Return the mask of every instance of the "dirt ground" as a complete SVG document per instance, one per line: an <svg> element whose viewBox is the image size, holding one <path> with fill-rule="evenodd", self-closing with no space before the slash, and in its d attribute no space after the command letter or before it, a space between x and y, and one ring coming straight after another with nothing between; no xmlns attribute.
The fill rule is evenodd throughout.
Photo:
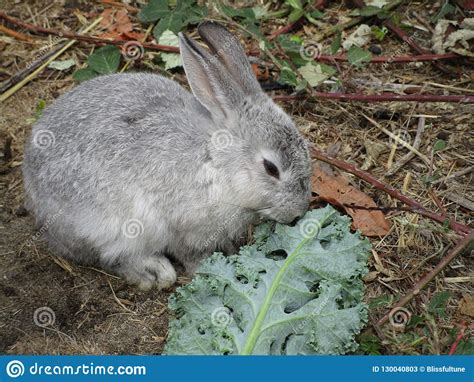
<svg viewBox="0 0 474 382"><path fill-rule="evenodd" d="M168 320L167 299L174 290L142 292L115 276L102 271L66 262L50 253L41 239L36 240L33 218L22 208L23 198L21 168L24 141L30 132L40 100L48 104L76 84L69 71L63 72L47 69L0 105L0 153L3 147L3 163L0 157L0 354L160 354L166 339ZM331 101L305 102L281 102L311 141L323 149L335 142L341 145L338 157L360 166L369 163L372 156L370 148L379 147L381 151L367 167L369 172L415 199L431 210L438 211L437 198L450 217L466 225L472 224L473 212L455 196L474 201L474 186L472 172L438 183L429 191L423 179L429 172L428 166L417 156L393 176L384 178L392 154L394 163L409 151L401 147L394 148L390 138L362 117L361 112L370 116L383 126L406 139L413 141L420 115L426 117L426 125L419 151L429 157L433 143L442 138L448 146L433 158L441 178L474 165L473 106L453 103L345 103ZM402 332L389 325L380 328L372 325L401 297L445 256L459 238L454 232L431 220L403 210L387 212L392 228L387 236L372 240L374 256L370 260L370 273L366 280L366 299L370 307L370 323L360 337L361 354L447 354L461 329L464 333L459 346L468 349L473 334L473 257L469 252L458 257L405 308L413 315L410 325ZM355 87L353 80L369 81L377 78L387 82L420 86L433 93L474 94L472 60L448 67L459 68L461 75L453 79L441 73L429 63L392 64L388 69L375 65L360 69L340 69L350 91L367 89ZM4 8L10 14L38 25L60 28L66 24L73 30L78 30L77 12L88 17L103 10L105 5L78 1L66 1L47 7L48 1L21 2L7 1ZM32 34L33 42L22 42L0 34L0 81L5 80L23 68L48 41L48 37ZM378 205L392 207L401 205L387 195L354 177L350 177L352 183L372 197ZM60 58L71 58L83 64L91 50L91 45L77 44ZM383 42L384 56L398 51L400 44L392 35ZM178 71L174 78L184 83L182 72ZM339 7L332 4L328 11L336 13ZM409 14L408 7L401 10L402 15ZM308 26L300 34L312 33ZM143 66L132 70L149 70Z"/></svg>

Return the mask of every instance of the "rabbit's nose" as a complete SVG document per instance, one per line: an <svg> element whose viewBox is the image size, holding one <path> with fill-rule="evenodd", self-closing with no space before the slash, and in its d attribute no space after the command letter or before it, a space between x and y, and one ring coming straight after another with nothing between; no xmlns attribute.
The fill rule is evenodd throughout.
<svg viewBox="0 0 474 382"><path fill-rule="evenodd" d="M292 220L291 221L290 225L295 225L299 219L303 216L306 211L306 209L302 210L301 210L294 215Z"/></svg>

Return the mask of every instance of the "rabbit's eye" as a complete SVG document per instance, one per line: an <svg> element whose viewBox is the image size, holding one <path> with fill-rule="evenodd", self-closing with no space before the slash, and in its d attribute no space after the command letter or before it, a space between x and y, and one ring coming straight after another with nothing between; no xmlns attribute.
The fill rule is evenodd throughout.
<svg viewBox="0 0 474 382"><path fill-rule="evenodd" d="M267 174L277 179L280 179L280 174L278 169L276 165L270 161L266 159L264 159L263 162Z"/></svg>

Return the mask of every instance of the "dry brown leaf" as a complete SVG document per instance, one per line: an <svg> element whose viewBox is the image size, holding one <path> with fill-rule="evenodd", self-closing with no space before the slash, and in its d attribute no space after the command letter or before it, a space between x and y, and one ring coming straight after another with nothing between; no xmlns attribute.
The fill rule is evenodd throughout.
<svg viewBox="0 0 474 382"><path fill-rule="evenodd" d="M128 11L125 9L121 9L123 10L118 11L115 18L116 18L115 29L119 32L124 33L131 32L133 29L132 23L129 17L128 16Z"/></svg>
<svg viewBox="0 0 474 382"><path fill-rule="evenodd" d="M111 8L107 8L100 14L100 18L101 16L102 18L99 25L103 28L109 29L113 24L113 9Z"/></svg>
<svg viewBox="0 0 474 382"><path fill-rule="evenodd" d="M267 68L265 69L261 69L258 64L254 63L252 64L251 65L252 69L256 77L260 80L264 80L264 81L269 79L269 73Z"/></svg>
<svg viewBox="0 0 474 382"><path fill-rule="evenodd" d="M474 297L466 294L461 301L459 307L459 312L464 315L471 316L469 317L474 317Z"/></svg>
<svg viewBox="0 0 474 382"><path fill-rule="evenodd" d="M133 27L132 23L128 15L128 11L125 9L120 10L115 13L109 8L104 10L101 14L102 19L100 23L102 28L106 29L106 31L98 36L101 38L105 38L121 40L125 40L124 34L132 33Z"/></svg>
<svg viewBox="0 0 474 382"><path fill-rule="evenodd" d="M352 205L368 207L378 207L371 197L349 184L349 181L341 175L333 175L328 173L324 168L319 165L314 165L312 184L313 191L317 193L321 199L329 203L345 210L353 219L353 228L360 230L365 236L383 236L387 234L390 228L389 222L386 220L384 214L380 211L374 210L352 209L346 205Z"/></svg>

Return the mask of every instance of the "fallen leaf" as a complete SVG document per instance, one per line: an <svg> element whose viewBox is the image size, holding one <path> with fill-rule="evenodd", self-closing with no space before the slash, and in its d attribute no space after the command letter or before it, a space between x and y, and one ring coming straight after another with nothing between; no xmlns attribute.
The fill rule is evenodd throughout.
<svg viewBox="0 0 474 382"><path fill-rule="evenodd" d="M101 19L102 18L99 25L103 28L107 29L110 28L111 25L113 25L113 9L111 8L106 8L100 15Z"/></svg>
<svg viewBox="0 0 474 382"><path fill-rule="evenodd" d="M122 9L114 13L112 9L108 8L103 11L101 15L102 19L99 25L107 31L99 35L100 38L107 38L112 39L125 40L123 34L132 32L133 26L126 9Z"/></svg>
<svg viewBox="0 0 474 382"><path fill-rule="evenodd" d="M451 33L446 37L446 33L450 25L459 25L455 21L440 19L435 28L432 39L433 45L433 49L436 53L441 54L445 53L448 50L464 56L474 57L468 41L474 39L474 18L465 18L460 25L461 28Z"/></svg>
<svg viewBox="0 0 474 382"><path fill-rule="evenodd" d="M133 30L132 22L128 16L128 11L125 9L121 9L123 10L118 11L116 15L116 22L114 26L117 31L121 33L125 33L129 32Z"/></svg>
<svg viewBox="0 0 474 382"><path fill-rule="evenodd" d="M385 5L389 3L389 0L370 0L366 1L366 3L367 6L372 6L380 8L384 7Z"/></svg>
<svg viewBox="0 0 474 382"><path fill-rule="evenodd" d="M387 147L383 144L369 140L365 140L364 144L366 151L366 157L364 162L360 169L367 170L377 163L378 159L383 152L387 151Z"/></svg>
<svg viewBox="0 0 474 382"><path fill-rule="evenodd" d="M256 63L252 63L251 66L255 76L256 76L256 78L260 80L265 81L269 79L269 73L268 68L263 69Z"/></svg>
<svg viewBox="0 0 474 382"><path fill-rule="evenodd" d="M459 312L464 315L471 316L469 317L474 317L474 297L466 294L461 301L459 307Z"/></svg>
<svg viewBox="0 0 474 382"><path fill-rule="evenodd" d="M74 59L70 59L61 61L60 60L54 61L48 64L48 68L54 69L56 70L63 71L68 69L76 65L76 63Z"/></svg>
<svg viewBox="0 0 474 382"><path fill-rule="evenodd" d="M301 67L297 70L301 75L309 84L311 87L315 87L335 73L335 70L324 70L327 68L319 64L313 65L313 63L307 63L306 65Z"/></svg>
<svg viewBox="0 0 474 382"><path fill-rule="evenodd" d="M378 277L379 273L378 271L371 271L363 277L364 282L369 282L373 281Z"/></svg>
<svg viewBox="0 0 474 382"><path fill-rule="evenodd" d="M361 24L353 33L346 38L342 45L345 50L349 50L353 46L362 47L369 42L372 35L372 29L366 24Z"/></svg>
<svg viewBox="0 0 474 382"><path fill-rule="evenodd" d="M175 53L169 53L161 52L161 57L165 64L165 70L171 69L177 67L182 66L182 62L180 54ZM177 35L169 30L163 32L158 41L159 44L178 47L179 45L179 40Z"/></svg>
<svg viewBox="0 0 474 382"><path fill-rule="evenodd" d="M353 219L353 229L359 229L365 236L382 236L387 234L390 228L389 222L385 218L384 214L380 211L376 210L352 209L346 205L352 205L368 207L377 207L373 199L358 189L352 186L344 176L329 174L325 168L319 165L315 165L313 170L312 187L313 191L317 193L321 199L331 204L339 207L345 210Z"/></svg>
<svg viewBox="0 0 474 382"><path fill-rule="evenodd" d="M461 54L458 52L466 52L467 56L474 57L474 55L470 49L469 40L474 39L474 30L466 29L461 29L450 34L443 45L444 48L447 49L451 48L450 50L452 51L456 49L458 54ZM463 48L456 48L455 46L458 42Z"/></svg>

